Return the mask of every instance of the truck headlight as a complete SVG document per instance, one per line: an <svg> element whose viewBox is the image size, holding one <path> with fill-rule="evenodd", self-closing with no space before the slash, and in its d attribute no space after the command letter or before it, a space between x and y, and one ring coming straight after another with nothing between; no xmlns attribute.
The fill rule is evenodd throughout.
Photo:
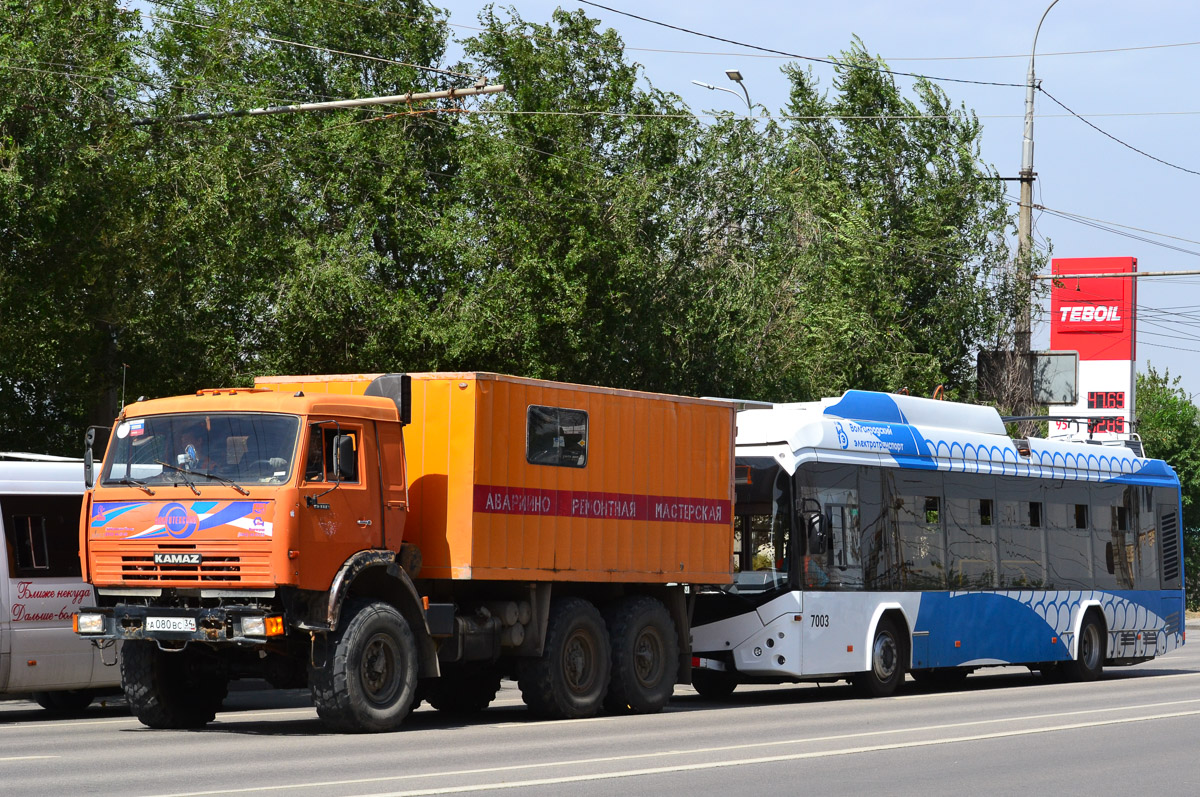
<svg viewBox="0 0 1200 797"><path fill-rule="evenodd" d="M241 622L242 634L245 636L266 636L266 631L265 618L261 617L242 617Z"/></svg>
<svg viewBox="0 0 1200 797"><path fill-rule="evenodd" d="M98 613L78 613L74 615L74 632L81 634L99 634L105 632L105 615Z"/></svg>

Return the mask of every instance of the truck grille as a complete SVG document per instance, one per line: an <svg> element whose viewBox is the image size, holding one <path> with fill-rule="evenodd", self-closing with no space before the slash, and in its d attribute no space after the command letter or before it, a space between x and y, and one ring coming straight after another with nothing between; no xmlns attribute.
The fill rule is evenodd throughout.
<svg viewBox="0 0 1200 797"><path fill-rule="evenodd" d="M124 545L115 550L92 550L92 569L98 584L156 587L161 586L188 587L229 585L246 586L272 586L269 549L257 550L242 550L236 546L168 545L141 546ZM155 552L164 553L199 553L203 556L200 564L154 563Z"/></svg>

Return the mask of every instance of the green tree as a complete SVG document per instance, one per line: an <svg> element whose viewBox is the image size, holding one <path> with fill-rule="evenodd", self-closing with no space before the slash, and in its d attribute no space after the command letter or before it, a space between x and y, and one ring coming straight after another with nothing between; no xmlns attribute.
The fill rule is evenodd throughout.
<svg viewBox="0 0 1200 797"><path fill-rule="evenodd" d="M811 72L788 67L793 89L787 113L797 118L787 133L791 166L797 178L787 183L795 234L782 244L803 263L804 367L814 378L807 391L829 394L846 388L909 389L928 394L940 383L959 396L971 395L976 351L991 331L1011 323L1013 307L1004 284L1011 256L1004 237L1012 223L996 173L980 161L979 142L982 129L974 114L952 102L941 88L921 78L913 86L914 100L905 97L883 61L870 56L857 40L840 59L833 96L819 93Z"/></svg>
<svg viewBox="0 0 1200 797"><path fill-rule="evenodd" d="M1180 385L1180 379L1171 377L1168 371L1159 372L1149 364L1146 372L1137 374L1137 430L1148 456L1164 460L1173 467L1180 481L1183 512L1184 544L1184 561L1188 608L1192 610L1200 609L1200 412Z"/></svg>
<svg viewBox="0 0 1200 797"><path fill-rule="evenodd" d="M514 371L527 375L636 387L664 387L669 366L656 347L656 309L674 286L663 285L654 270L673 220L668 187L681 150L694 135L694 121L670 116L680 108L679 98L639 86L639 68L625 61L621 39L581 13L555 12L551 25L528 24L513 12L503 20L489 8L480 17L487 30L464 44L473 63L507 87L507 93L490 103L490 114L474 117L460 128L455 197L434 236L442 248L445 282L432 322L444 365Z"/></svg>
<svg viewBox="0 0 1200 797"><path fill-rule="evenodd" d="M173 0L141 18L107 3L37 3L14 31L0 33L0 169L0 311L0 406L3 446L74 451L83 424L111 420L124 374L130 395L160 395L249 380L256 373L447 369L475 369L684 393L801 400L856 387L928 391L939 383L969 393L971 354L1009 312L997 277L1008 220L995 180L978 164L978 122L934 87L918 83L911 101L855 43L828 96L820 94L810 74L793 69L792 120L723 118L701 125L676 96L649 87L617 35L581 13L558 12L544 25L484 9L484 31L465 42L465 64L445 64L446 31L423 0L335 3L324 0ZM454 109L396 108L182 121L189 114L468 85L481 74L506 85L509 93Z"/></svg>
<svg viewBox="0 0 1200 797"><path fill-rule="evenodd" d="M0 419L0 446L25 450L76 452L82 447L82 427L87 423L111 423L123 364L117 342L126 327L121 307L136 304L150 277L129 264L128 253L136 233L126 213L140 193L130 169L138 137L124 122L144 75L132 50L138 29L136 16L109 2L76 3L65 0L43 0L36 2L6 2L0 34Z"/></svg>

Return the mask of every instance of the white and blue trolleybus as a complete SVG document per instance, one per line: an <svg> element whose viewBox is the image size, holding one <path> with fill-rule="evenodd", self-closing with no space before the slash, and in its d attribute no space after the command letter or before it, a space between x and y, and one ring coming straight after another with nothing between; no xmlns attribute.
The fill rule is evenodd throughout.
<svg viewBox="0 0 1200 797"><path fill-rule="evenodd" d="M851 390L840 398L743 410L737 419L734 584L696 595L692 635L694 687L704 696L725 696L739 684L849 679L865 695L893 694L907 673L926 683L954 683L979 667L1022 664L1052 678L1096 680L1105 665L1130 665L1163 655L1185 642L1179 481L1167 463L1142 457L1139 444L1104 445L1036 438L1012 439L994 408Z"/></svg>

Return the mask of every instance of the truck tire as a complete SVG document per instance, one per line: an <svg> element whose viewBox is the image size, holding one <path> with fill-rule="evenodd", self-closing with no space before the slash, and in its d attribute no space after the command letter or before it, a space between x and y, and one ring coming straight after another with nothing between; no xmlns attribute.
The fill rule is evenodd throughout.
<svg viewBox="0 0 1200 797"><path fill-rule="evenodd" d="M534 713L545 718L560 719L589 717L598 713L603 703L609 683L611 667L611 654L608 637L602 617L594 605L580 598L567 598L554 601L551 605L543 653L539 658L522 660L518 682L524 701Z"/></svg>
<svg viewBox="0 0 1200 797"><path fill-rule="evenodd" d="M414 703L417 684L417 654L415 637L407 623L394 607L382 602L353 601L345 607L343 620L338 630L327 639L327 655L320 666L310 665L309 681L314 703L320 718L331 729L346 732L379 732L392 730L399 726L410 713Z"/></svg>
<svg viewBox="0 0 1200 797"><path fill-rule="evenodd" d="M489 665L467 665L455 667L444 666L440 677L430 682L425 693L430 704L437 710L453 715L468 715L477 713L487 708L495 698L500 688L501 676L495 668Z"/></svg>
<svg viewBox="0 0 1200 797"><path fill-rule="evenodd" d="M604 704L607 710L614 713L640 714L657 713L663 709L672 696L678 670L679 651L675 625L666 607L657 599L647 596L631 596L612 605L604 613L612 649L612 670L609 688Z"/></svg>
<svg viewBox="0 0 1200 797"><path fill-rule="evenodd" d="M226 695L228 680L219 664L202 654L193 644L178 652L162 651L155 642L147 640L129 640L123 647L121 657L121 673L122 687L131 711L143 724L155 729L189 729L202 727L213 720Z"/></svg>
<svg viewBox="0 0 1200 797"><path fill-rule="evenodd" d="M39 706L48 711L63 714L78 714L87 709L93 701L96 693L91 690L68 690L64 691L42 691L33 693L32 697Z"/></svg>

